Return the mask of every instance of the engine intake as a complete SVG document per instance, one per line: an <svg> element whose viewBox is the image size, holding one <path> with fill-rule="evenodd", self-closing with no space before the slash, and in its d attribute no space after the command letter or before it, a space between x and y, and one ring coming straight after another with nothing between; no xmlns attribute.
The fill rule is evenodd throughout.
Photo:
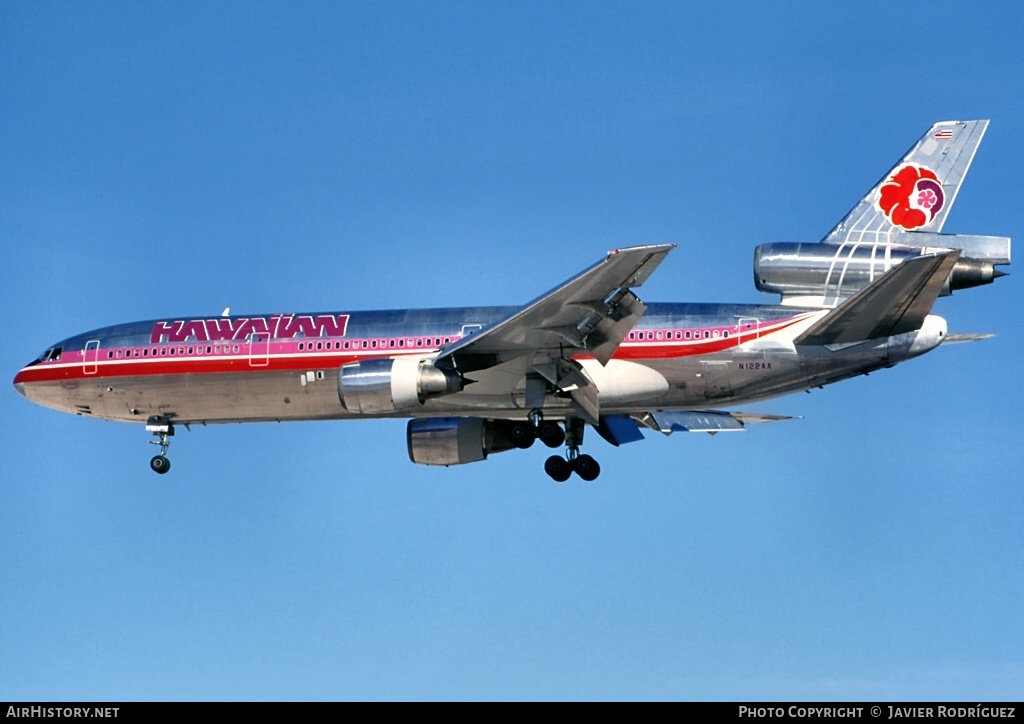
<svg viewBox="0 0 1024 724"><path fill-rule="evenodd" d="M391 359L377 359L346 365L340 368L338 381L339 399L348 411L365 414L374 414L405 410L423 404L427 399L457 392L463 390L463 380L457 373L436 368L430 360L407 357Z"/></svg>
<svg viewBox="0 0 1024 724"><path fill-rule="evenodd" d="M446 466L462 464L484 460L489 453L505 451L515 447L509 435L511 424L506 421L485 420L480 418L465 418L443 417L439 418L422 418L410 420L407 427L407 441L410 460L416 464Z"/></svg>

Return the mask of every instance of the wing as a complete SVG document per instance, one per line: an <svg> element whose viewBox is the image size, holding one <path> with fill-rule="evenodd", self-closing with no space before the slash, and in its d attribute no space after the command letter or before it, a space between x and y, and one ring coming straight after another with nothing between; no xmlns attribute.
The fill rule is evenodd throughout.
<svg viewBox="0 0 1024 724"><path fill-rule="evenodd" d="M599 424L595 429L607 441L615 446L643 439L639 428L645 428L659 432L667 436L675 432L707 432L711 434L727 431L742 431L750 424L775 422L802 418L767 414L710 410L697 411L654 411L632 416L622 415L602 416Z"/></svg>
<svg viewBox="0 0 1024 724"><path fill-rule="evenodd" d="M504 318L444 349L435 361L437 367L466 374L503 366L509 385L527 377L527 407L540 407L548 386L569 394L584 419L593 424L598 422L597 389L581 365L572 358L575 353L589 352L604 366L647 307L631 290L642 285L675 244L626 248L609 252L606 258Z"/></svg>

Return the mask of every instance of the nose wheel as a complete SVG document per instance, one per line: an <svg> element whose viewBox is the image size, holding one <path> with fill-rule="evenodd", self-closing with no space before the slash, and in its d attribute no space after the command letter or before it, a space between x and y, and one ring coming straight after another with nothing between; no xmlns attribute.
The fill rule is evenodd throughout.
<svg viewBox="0 0 1024 724"><path fill-rule="evenodd" d="M546 473L557 482L565 482L574 471L583 481L592 482L600 475L600 465L592 456L579 453L579 448L582 443L584 427L583 421L575 418L566 419L564 435L556 423L549 423L557 427L560 437L559 444L564 440L567 446L566 456L551 455L545 462L544 467Z"/></svg>
<svg viewBox="0 0 1024 724"><path fill-rule="evenodd" d="M173 424L165 418L152 417L147 420L146 430L152 433L156 439L150 440L150 444L158 445L160 449L159 453L151 459L150 466L153 471L159 474L165 474L170 470L171 462L166 456L170 443L169 438L175 434Z"/></svg>

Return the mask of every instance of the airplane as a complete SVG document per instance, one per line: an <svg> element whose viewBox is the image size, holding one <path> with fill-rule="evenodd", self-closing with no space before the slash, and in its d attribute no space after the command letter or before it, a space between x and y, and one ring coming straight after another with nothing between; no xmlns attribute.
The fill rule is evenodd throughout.
<svg viewBox="0 0 1024 724"><path fill-rule="evenodd" d="M580 450L587 427L614 446L644 439L644 429L663 433L740 431L753 424L794 418L728 410L734 406L816 388L901 363L942 345L990 336L948 333L945 320L931 312L938 296L993 282L1011 260L1009 237L942 234L942 228L989 121L937 122L819 243L774 243L757 246L754 257L755 287L780 297L779 304L646 303L635 293L676 245L662 244L620 249L523 306L302 313L173 317L101 328L56 342L16 374L14 388L32 402L80 416L145 424L159 450L149 464L160 475L171 469L167 451L176 426L271 421L408 417L406 441L412 463L447 466L481 461L493 453L530 447L536 440L565 452L546 458L545 473L562 483L574 473L587 482L599 477L599 462Z"/></svg>

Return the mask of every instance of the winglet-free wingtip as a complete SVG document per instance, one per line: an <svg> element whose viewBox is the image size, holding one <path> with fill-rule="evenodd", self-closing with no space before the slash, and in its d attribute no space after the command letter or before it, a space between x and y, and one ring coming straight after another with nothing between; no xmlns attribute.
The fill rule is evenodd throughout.
<svg viewBox="0 0 1024 724"><path fill-rule="evenodd" d="M673 242L668 244L643 245L632 247L625 247L611 250L606 254L610 257L625 252L635 252L647 250L653 253L666 253L679 246Z"/></svg>

